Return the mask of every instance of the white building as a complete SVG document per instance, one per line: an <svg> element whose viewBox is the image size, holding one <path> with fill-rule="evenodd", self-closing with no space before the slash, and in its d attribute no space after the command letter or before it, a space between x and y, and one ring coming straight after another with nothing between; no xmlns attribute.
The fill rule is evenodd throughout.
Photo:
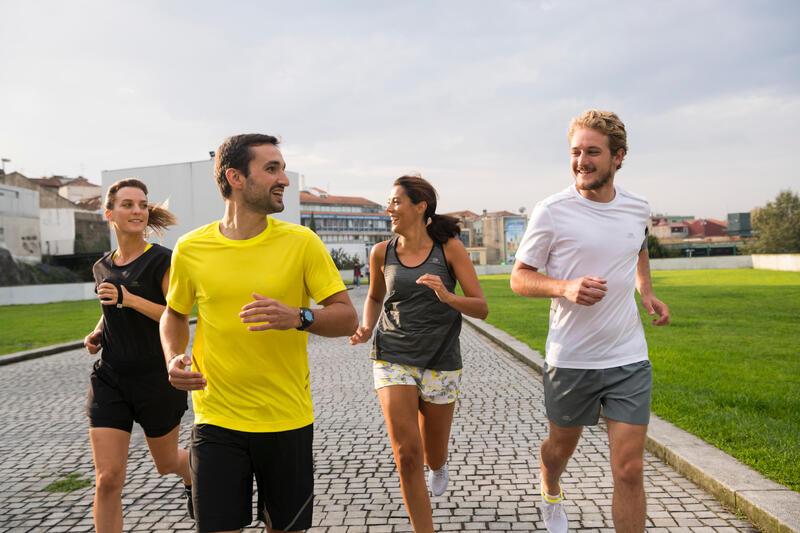
<svg viewBox="0 0 800 533"><path fill-rule="evenodd" d="M178 218L178 224L165 232L161 244L172 249L180 236L198 227L220 219L224 213L225 205L214 175L214 159L200 161L102 171L102 186L103 198L110 186L117 181L127 178L137 178L146 184L148 189L148 200L152 203L162 203L168 200L168 209ZM284 191L284 211L271 216L287 222L300 224L299 189L299 173L286 171L291 185ZM112 248L117 246L113 231L111 235Z"/></svg>
<svg viewBox="0 0 800 533"><path fill-rule="evenodd" d="M0 245L10 251L14 259L30 263L36 263L41 262L40 230L39 220L40 212L38 191L0 183Z"/></svg>

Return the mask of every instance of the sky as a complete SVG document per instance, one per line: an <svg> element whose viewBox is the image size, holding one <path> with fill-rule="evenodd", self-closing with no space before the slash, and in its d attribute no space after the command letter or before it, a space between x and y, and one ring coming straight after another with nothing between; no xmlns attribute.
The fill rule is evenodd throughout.
<svg viewBox="0 0 800 533"><path fill-rule="evenodd" d="M99 1L0 0L0 157L9 159L4 168L30 177L82 175L99 185L102 170L202 160L229 135L256 131L280 136L288 169L304 174L306 183L336 195L361 196L383 203L396 177L414 171L429 180L439 191L439 212L532 209L535 203L573 183L566 132L571 118L590 108L615 111L627 125L629 152L614 182L649 199L653 213L725 219L728 212L748 211L775 198L784 189L800 190L796 161L800 139L800 1L684 0L385 1Z"/></svg>

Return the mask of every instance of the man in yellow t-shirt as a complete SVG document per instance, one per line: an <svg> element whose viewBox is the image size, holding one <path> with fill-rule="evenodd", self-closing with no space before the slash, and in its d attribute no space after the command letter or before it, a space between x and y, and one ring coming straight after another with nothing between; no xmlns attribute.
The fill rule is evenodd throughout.
<svg viewBox="0 0 800 533"><path fill-rule="evenodd" d="M161 335L171 383L178 389L192 391L195 420L190 451L194 511L199 531L236 531L252 522L252 480L254 475L258 486L258 518L266 524L268 531L299 531L311 527L313 502L313 417L306 346L308 332L329 337L351 335L357 327L357 316L336 267L319 238L310 229L266 216L283 210L283 190L289 183L276 137L248 133L228 138L216 152L215 176L226 205L223 219L181 236L173 252L167 308L161 320ZM191 358L185 354L189 336L188 315L196 302L199 316ZM312 298L324 307L311 311L308 306Z"/></svg>

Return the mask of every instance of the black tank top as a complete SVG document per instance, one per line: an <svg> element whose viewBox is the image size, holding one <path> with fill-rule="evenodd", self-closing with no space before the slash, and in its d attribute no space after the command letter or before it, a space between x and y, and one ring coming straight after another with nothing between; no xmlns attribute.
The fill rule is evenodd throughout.
<svg viewBox="0 0 800 533"><path fill-rule="evenodd" d="M159 323L129 307L118 308L114 305L102 305L103 319L101 360L119 374L126 375L141 375L153 372L162 372L166 374L166 365L159 335ZM162 280L170 265L171 250L157 244L153 245L137 258L126 265L118 266L113 263L112 253L108 253L93 265L95 288L105 279L123 285L131 293L161 305L166 305L162 287Z"/></svg>
<svg viewBox="0 0 800 533"><path fill-rule="evenodd" d="M462 368L459 338L461 327L461 312L440 301L433 290L415 282L419 277L427 273L439 276L447 289L452 292L457 284L448 268L443 246L435 242L425 262L413 268L401 264L396 252L397 236L387 244L384 268L387 296L377 326L371 354L372 359L437 370L457 370Z"/></svg>

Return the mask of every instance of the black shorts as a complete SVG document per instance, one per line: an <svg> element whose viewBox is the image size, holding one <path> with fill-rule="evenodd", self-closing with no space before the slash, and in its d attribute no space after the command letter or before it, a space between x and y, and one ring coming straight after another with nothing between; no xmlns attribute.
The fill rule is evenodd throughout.
<svg viewBox="0 0 800 533"><path fill-rule="evenodd" d="M252 523L252 491L254 474L258 491L257 518L273 529L288 531L307 530L312 526L313 498L313 424L298 429L280 432L255 433L232 430L209 424L197 424L193 428L189 459L192 481L194 506L197 530L201 532L237 530Z"/></svg>
<svg viewBox="0 0 800 533"><path fill-rule="evenodd" d="M113 428L131 432L134 420L142 426L146 436L152 438L163 437L179 424L184 413L188 409L186 392L175 389L169 382L166 371L134 376L120 375L108 365L99 360L94 365L90 378L90 385L86 409L91 428Z"/></svg>

